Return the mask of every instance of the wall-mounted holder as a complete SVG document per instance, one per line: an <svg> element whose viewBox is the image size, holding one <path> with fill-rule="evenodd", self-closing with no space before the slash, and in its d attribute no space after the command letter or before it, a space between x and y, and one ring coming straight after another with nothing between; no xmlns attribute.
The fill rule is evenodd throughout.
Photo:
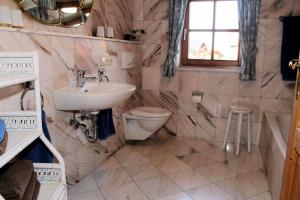
<svg viewBox="0 0 300 200"><path fill-rule="evenodd" d="M193 103L197 103L201 104L203 95L204 93L201 91L193 91L192 94L192 101Z"/></svg>

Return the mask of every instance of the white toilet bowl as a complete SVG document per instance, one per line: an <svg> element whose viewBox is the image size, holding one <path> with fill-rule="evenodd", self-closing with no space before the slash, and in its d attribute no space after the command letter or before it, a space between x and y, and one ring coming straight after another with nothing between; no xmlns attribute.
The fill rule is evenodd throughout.
<svg viewBox="0 0 300 200"><path fill-rule="evenodd" d="M172 113L165 109L156 107L137 107L127 112L122 115L125 135L125 139L128 140L145 140L162 127L169 119Z"/></svg>

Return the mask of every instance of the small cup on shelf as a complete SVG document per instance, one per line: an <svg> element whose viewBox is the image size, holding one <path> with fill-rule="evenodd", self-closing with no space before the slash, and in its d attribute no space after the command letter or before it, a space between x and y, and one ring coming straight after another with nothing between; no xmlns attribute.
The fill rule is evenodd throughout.
<svg viewBox="0 0 300 200"><path fill-rule="evenodd" d="M11 11L11 23L13 27L19 28L23 28L22 16L22 12L20 10L14 9L12 10Z"/></svg>
<svg viewBox="0 0 300 200"><path fill-rule="evenodd" d="M0 26L10 27L11 25L11 21L10 10L8 6L0 5Z"/></svg>

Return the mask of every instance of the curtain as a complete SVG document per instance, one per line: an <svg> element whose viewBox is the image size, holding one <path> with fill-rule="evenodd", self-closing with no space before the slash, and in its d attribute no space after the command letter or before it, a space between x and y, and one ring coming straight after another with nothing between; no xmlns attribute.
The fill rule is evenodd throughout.
<svg viewBox="0 0 300 200"><path fill-rule="evenodd" d="M246 81L252 81L256 79L256 66L255 68L256 61L256 57L257 49L256 45L257 35L257 29L258 25L259 17L260 4L261 0L238 0L239 23L240 35L241 60L241 66L240 79Z"/></svg>
<svg viewBox="0 0 300 200"><path fill-rule="evenodd" d="M169 77L171 77L175 75L176 67L176 59L179 52L179 47L181 39L184 26L185 13L187 5L188 0L169 0L169 47L164 69L164 76Z"/></svg>

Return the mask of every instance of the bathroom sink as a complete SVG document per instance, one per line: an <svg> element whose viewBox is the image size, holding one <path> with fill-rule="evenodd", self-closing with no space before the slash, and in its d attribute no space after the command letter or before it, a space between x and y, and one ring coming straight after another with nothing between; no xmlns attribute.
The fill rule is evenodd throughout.
<svg viewBox="0 0 300 200"><path fill-rule="evenodd" d="M98 83L87 83L82 87L78 87L72 86L58 89L53 92L54 101L55 105L58 110L71 111L81 110L90 111L95 111L110 108L126 100L133 94L136 89L136 86L129 84L122 83L104 82Z"/></svg>

